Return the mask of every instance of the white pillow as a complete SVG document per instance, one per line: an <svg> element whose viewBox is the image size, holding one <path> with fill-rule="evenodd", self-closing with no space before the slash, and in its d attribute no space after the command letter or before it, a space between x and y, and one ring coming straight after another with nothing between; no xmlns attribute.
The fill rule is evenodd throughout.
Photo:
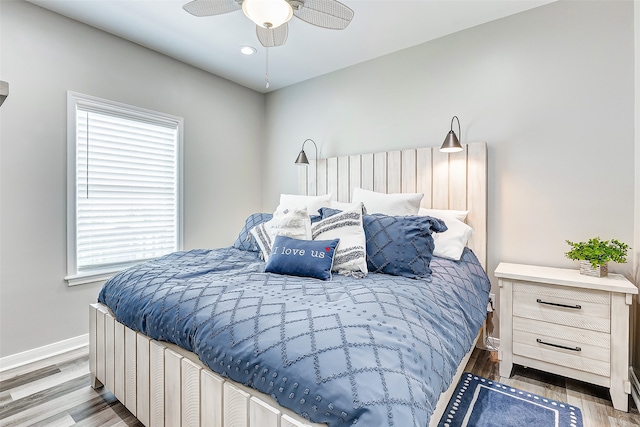
<svg viewBox="0 0 640 427"><path fill-rule="evenodd" d="M338 238L339 242L334 255L332 271L357 277L363 277L368 273L366 259L366 238L363 226L362 211L362 205L358 204L355 208L343 211L322 220L312 225L312 238L315 240L329 240Z"/></svg>
<svg viewBox="0 0 640 427"><path fill-rule="evenodd" d="M273 241L277 235L282 235L297 239L311 240L311 223L306 208L293 208L275 211L271 220L260 224L250 230L257 242L265 261L268 261L271 253Z"/></svg>
<svg viewBox="0 0 640 427"><path fill-rule="evenodd" d="M388 194L370 191L355 187L353 192L352 201L354 203L362 202L368 214L378 213L393 216L417 215L419 211L421 201L424 195L421 193L402 193Z"/></svg>
<svg viewBox="0 0 640 427"><path fill-rule="evenodd" d="M420 215L425 215L440 219L447 225L447 231L432 234L435 248L433 254L435 256L455 260L459 260L466 245L474 230L470 226L463 222L469 211L443 210L439 210L420 208Z"/></svg>
<svg viewBox="0 0 640 427"><path fill-rule="evenodd" d="M420 208L418 214L422 216L430 216L436 218L441 218L442 216L446 216L450 217L452 216L456 219L464 222L468 214L468 210L465 211L461 210L452 210L434 209Z"/></svg>
<svg viewBox="0 0 640 427"><path fill-rule="evenodd" d="M318 208L327 207L331 207L332 192L327 194L319 196L293 195L294 194L281 194L280 199L280 203L277 210L283 210L287 208L300 208L305 207L310 215L317 215Z"/></svg>
<svg viewBox="0 0 640 427"><path fill-rule="evenodd" d="M344 211L353 209L358 208L362 209L362 203L358 202L359 203L351 203L335 201L332 201L330 207L333 209Z"/></svg>

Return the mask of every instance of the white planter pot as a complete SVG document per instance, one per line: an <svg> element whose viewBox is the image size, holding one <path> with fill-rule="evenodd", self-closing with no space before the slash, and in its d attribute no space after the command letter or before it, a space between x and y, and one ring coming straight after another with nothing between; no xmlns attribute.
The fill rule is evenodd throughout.
<svg viewBox="0 0 640 427"><path fill-rule="evenodd" d="M595 277L604 277L608 275L608 265L606 264L598 266L595 268L593 268L590 262L581 260L580 263L580 274Z"/></svg>

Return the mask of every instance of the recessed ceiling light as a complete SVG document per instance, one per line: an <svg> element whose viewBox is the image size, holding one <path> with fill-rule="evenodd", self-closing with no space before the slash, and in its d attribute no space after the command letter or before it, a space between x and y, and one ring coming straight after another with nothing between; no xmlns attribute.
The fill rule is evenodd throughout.
<svg viewBox="0 0 640 427"><path fill-rule="evenodd" d="M242 53L246 55L252 55L256 53L256 49L250 46L242 46L240 50L241 52Z"/></svg>

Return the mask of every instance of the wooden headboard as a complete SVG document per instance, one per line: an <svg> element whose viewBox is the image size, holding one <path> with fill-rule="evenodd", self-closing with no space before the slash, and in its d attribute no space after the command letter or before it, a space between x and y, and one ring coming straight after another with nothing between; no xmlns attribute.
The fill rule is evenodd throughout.
<svg viewBox="0 0 640 427"><path fill-rule="evenodd" d="M483 142L463 145L463 152L449 154L440 152L438 147L412 149L310 160L309 167L300 167L299 178L299 194L318 195L331 192L335 201L350 202L354 187L385 193L423 193L422 208L469 210L467 222L474 230L474 234L468 243L486 270L487 252L487 144Z"/></svg>

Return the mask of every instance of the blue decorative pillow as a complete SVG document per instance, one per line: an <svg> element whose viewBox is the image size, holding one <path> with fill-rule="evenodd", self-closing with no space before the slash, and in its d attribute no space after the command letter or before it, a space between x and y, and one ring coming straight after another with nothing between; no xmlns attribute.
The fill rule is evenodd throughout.
<svg viewBox="0 0 640 427"><path fill-rule="evenodd" d="M323 280L327 280L331 279L331 272L335 251L340 239L326 240L308 240L294 239L286 236L278 235L273 241L271 254L265 268L265 272L317 278Z"/></svg>
<svg viewBox="0 0 640 427"><path fill-rule="evenodd" d="M273 215L269 213L253 213L246 219L245 223L233 245L234 248L247 251L256 252L260 251L256 241L249 232L251 229L260 224L268 221L272 219Z"/></svg>
<svg viewBox="0 0 640 427"><path fill-rule="evenodd" d="M321 219L325 219L336 214L341 212L341 210L336 209L332 208L325 207L318 209Z"/></svg>
<svg viewBox="0 0 640 427"><path fill-rule="evenodd" d="M336 214L344 211L345 210L331 207L323 207L318 210L318 212L320 215L320 219L325 219ZM367 211L365 206L361 204L362 212L363 215L367 215ZM313 219L312 222L313 224Z"/></svg>
<svg viewBox="0 0 640 427"><path fill-rule="evenodd" d="M374 272L413 278L422 278L431 276L430 262L433 254L434 244L432 233L446 231L447 227L443 221L427 216L389 216L381 214L373 214L363 216L363 225L366 237L367 265L369 272Z"/></svg>

